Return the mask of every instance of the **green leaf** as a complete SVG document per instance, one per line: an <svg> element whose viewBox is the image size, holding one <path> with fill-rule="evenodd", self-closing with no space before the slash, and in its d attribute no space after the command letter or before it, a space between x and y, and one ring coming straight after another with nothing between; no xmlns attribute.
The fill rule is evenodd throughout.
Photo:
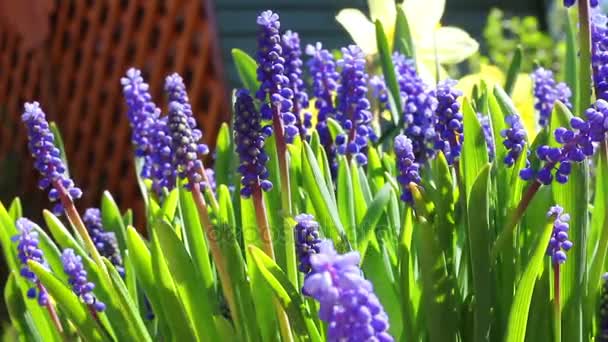
<svg viewBox="0 0 608 342"><path fill-rule="evenodd" d="M355 213L356 225L355 227L359 227L367 211L368 205L368 201L364 195L363 190L363 183L367 183L367 177L360 177L359 169L355 160L351 160L350 167L350 171L352 182L354 209ZM359 239L355 234L351 237L353 242ZM352 231L356 234L356 229Z"/></svg>
<svg viewBox="0 0 608 342"><path fill-rule="evenodd" d="M565 26L566 30L566 52L564 72L566 85L567 84L572 92L572 96L571 101L574 108L579 108L580 98L579 100L580 94L579 71L578 65L579 57L579 49L576 38L577 26L578 20L577 20L575 11L570 11L565 17L566 22ZM583 111L579 115L583 116Z"/></svg>
<svg viewBox="0 0 608 342"><path fill-rule="evenodd" d="M213 322L213 313L214 309L211 305L213 299L211 291L201 293L200 286L202 280L184 246L176 234L173 228L164 220L157 220L153 226L155 236L157 236L163 256L167 266L170 270L178 294L193 324L198 335L199 339L208 338L212 340L217 340L218 334L215 325L208 322Z"/></svg>
<svg viewBox="0 0 608 342"><path fill-rule="evenodd" d="M401 6L397 6L397 14L395 31L394 42L394 46L396 50L415 61L416 59L415 45L414 44L411 35L410 27L403 9Z"/></svg>
<svg viewBox="0 0 608 342"><path fill-rule="evenodd" d="M470 198L470 192L473 186L475 180L481 171L488 162L488 157L485 139L482 128L473 109L470 104L467 98L463 99L464 130L466 137L463 144L463 150L461 160L462 174L464 178L464 182L466 191L466 199Z"/></svg>
<svg viewBox="0 0 608 342"><path fill-rule="evenodd" d="M100 330L98 325L84 305L71 289L66 286L63 282L58 279L43 266L35 262L31 261L27 264L44 285L51 296L57 300L57 304L61 307L63 313L73 322L79 333L86 341L101 341L108 340Z"/></svg>
<svg viewBox="0 0 608 342"><path fill-rule="evenodd" d="M126 227L123 220L121 213L118 206L114 200L110 192L104 191L101 201L101 208L102 220L103 226L105 230L110 232L114 232L118 241L119 248L122 250L126 247Z"/></svg>
<svg viewBox="0 0 608 342"><path fill-rule="evenodd" d="M608 249L608 219L605 212L608 208L608 151L605 142L602 142L596 165L595 190L595 195L592 219L592 226L591 230L592 234L589 239L590 244L588 250L591 251L590 258L587 262L590 264L589 273L588 290L587 292L591 299L592 304L598 298L602 272L605 270L605 262Z"/></svg>
<svg viewBox="0 0 608 342"><path fill-rule="evenodd" d="M473 310L475 319L475 337L474 341L487 341L490 337L490 331L492 319L493 295L492 296L494 287L492 279L490 248L491 246L489 212L490 207L489 188L490 166L488 163L482 170L473 185L468 203L468 232L470 257L472 266L473 284L475 299Z"/></svg>
<svg viewBox="0 0 608 342"><path fill-rule="evenodd" d="M291 283L284 272L279 268L277 264L260 249L250 244L249 249L254 261L267 285L270 287L289 317L291 326L298 337L303 340L318 341L322 340L306 305L302 300L300 293Z"/></svg>
<svg viewBox="0 0 608 342"><path fill-rule="evenodd" d="M40 337L37 333L35 327L31 323L31 317L27 309L17 283L15 273L11 271L4 288L4 300L8 314L10 319L11 325L16 331L19 336L21 341L41 341Z"/></svg>
<svg viewBox="0 0 608 342"><path fill-rule="evenodd" d="M318 218L324 228L324 234L336 242L341 241L343 244L348 242L337 208L331 197L320 169L317 163L313 152L308 143L304 142L302 161L303 161L302 170L303 182L304 188L310 197Z"/></svg>
<svg viewBox="0 0 608 342"><path fill-rule="evenodd" d="M175 215L179 200L179 187L176 187L166 196L162 202L161 208L157 215L156 219L161 219L163 218L170 222L172 222Z"/></svg>
<svg viewBox="0 0 608 342"><path fill-rule="evenodd" d="M155 288L158 294L162 308L163 315L165 316L170 330L175 339L179 341L193 341L197 340L197 336L194 325L183 304L183 301L178 292L175 283L162 252L162 248L156 234L153 234L151 246L152 272L154 279L154 283L153 288Z"/></svg>
<svg viewBox="0 0 608 342"><path fill-rule="evenodd" d="M384 175L385 170L384 169L378 152L375 148L370 146L368 149L368 162L367 167L368 177L373 194L381 189L385 182Z"/></svg>
<svg viewBox="0 0 608 342"><path fill-rule="evenodd" d="M242 50L236 48L231 50L232 56L240 79L244 87L248 89L251 93L255 93L259 88L260 84L257 78L257 64L255 60Z"/></svg>
<svg viewBox="0 0 608 342"><path fill-rule="evenodd" d="M552 233L553 223L551 222L546 225L541 234L539 234L535 250L526 266L518 284L510 311L507 329L506 332L505 341L510 342L523 342L525 339L529 310L535 283L537 279L541 274L543 269L543 260Z"/></svg>
<svg viewBox="0 0 608 342"><path fill-rule="evenodd" d="M389 46L384 30L380 21L376 19L375 26L375 30L376 38L380 60L380 62L388 90L389 106L392 114L393 124L399 127L400 117L398 109L402 107L400 92Z"/></svg>
<svg viewBox="0 0 608 342"><path fill-rule="evenodd" d="M504 88L507 93L511 95L513 94L513 89L515 85L516 80L521 68L523 51L521 46L517 46L515 50L512 58L511 63L507 72L507 76Z"/></svg>
<svg viewBox="0 0 608 342"><path fill-rule="evenodd" d="M355 212L352 183L350 171L347 160L345 156L339 156L339 161L337 181L337 200L340 205L338 208L341 220L345 225L346 232L349 239L353 239L356 235Z"/></svg>
<svg viewBox="0 0 608 342"><path fill-rule="evenodd" d="M222 123L221 127L218 133L215 152L216 156L214 165L215 169L215 178L216 184L223 184L228 185L233 184L232 170L234 170L233 165L233 161L236 159L235 156L231 130L227 123Z"/></svg>
<svg viewBox="0 0 608 342"><path fill-rule="evenodd" d="M8 213L11 218L15 221L19 218L23 216L21 200L20 201L19 197L15 197L11 203L9 207Z"/></svg>
<svg viewBox="0 0 608 342"><path fill-rule="evenodd" d="M358 249L363 259L365 257L367 248L374 235L376 226L382 215L383 215L388 204L392 193L392 185L387 182L376 195L369 205L368 209L359 226L362 230L361 235L357 234L362 238L358 242Z"/></svg>

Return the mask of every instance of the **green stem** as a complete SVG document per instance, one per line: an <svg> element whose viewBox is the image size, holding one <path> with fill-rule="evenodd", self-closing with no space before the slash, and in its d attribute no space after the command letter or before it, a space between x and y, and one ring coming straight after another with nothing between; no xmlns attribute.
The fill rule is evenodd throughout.
<svg viewBox="0 0 608 342"><path fill-rule="evenodd" d="M255 209L255 213L260 237L262 241L263 248L266 254L275 260L271 233L269 227L262 191L259 185L254 186L252 193L252 198ZM286 312L276 298L273 298L281 335L284 341L293 341L290 325Z"/></svg>
<svg viewBox="0 0 608 342"><path fill-rule="evenodd" d="M581 116L590 105L591 103L592 90L591 67L591 41L590 28L589 5L589 1L583 0L578 1L579 21L579 46L580 52L579 73L580 87L579 110Z"/></svg>
<svg viewBox="0 0 608 342"><path fill-rule="evenodd" d="M291 190L289 172L288 155L286 142L284 134L284 127L280 114L280 106L273 106L273 118L272 123L278 157L281 199L283 213L282 218L287 217L293 217L291 198ZM292 227L283 223L283 233L285 246L285 258L287 269L287 274L290 281L294 286L297 286L298 274L296 263L296 259L295 244Z"/></svg>
<svg viewBox="0 0 608 342"><path fill-rule="evenodd" d="M507 224L498 237L492 249L492 260L496 260L498 254L504 246L507 241L511 241L514 229L517 225L531 201L540 188L541 184L539 181L535 180L533 184L529 186L526 192L520 201L517 208L516 208Z"/></svg>
<svg viewBox="0 0 608 342"><path fill-rule="evenodd" d="M222 253L217 240L216 235L213 231L213 227L209 215L207 206L203 195L200 190L200 184L195 183L192 188L192 193L198 212L200 221L210 247L212 256L221 282L224 295L228 303L229 308L236 326L238 327L241 319L235 300L235 296L230 275L228 269L223 253Z"/></svg>
<svg viewBox="0 0 608 342"><path fill-rule="evenodd" d="M553 284L554 290L554 337L556 342L561 342L561 314L560 291L560 267L558 263L553 263L553 268L554 280Z"/></svg>

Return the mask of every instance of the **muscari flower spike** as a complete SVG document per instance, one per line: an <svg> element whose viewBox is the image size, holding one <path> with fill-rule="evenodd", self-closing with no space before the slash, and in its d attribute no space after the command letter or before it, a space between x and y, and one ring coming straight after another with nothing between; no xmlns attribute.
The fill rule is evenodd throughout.
<svg viewBox="0 0 608 342"><path fill-rule="evenodd" d="M177 174L176 169L173 164L172 145L172 140L167 121L167 117L164 117L155 119L151 129L150 138L150 142L151 146L149 156L150 175L152 179L152 188L160 198L164 195L164 189L171 191L176 185Z"/></svg>
<svg viewBox="0 0 608 342"><path fill-rule="evenodd" d="M406 126L405 133L412 141L412 143L417 162L422 163L434 156L435 152L434 148L435 144L435 113L438 103L434 90L421 79L416 70L415 62L399 53L394 53L392 57L403 102L403 118Z"/></svg>
<svg viewBox="0 0 608 342"><path fill-rule="evenodd" d="M333 56L329 50L323 49L321 43L318 42L314 45L308 45L305 52L311 57L307 63L309 72L312 79L312 91L315 98L315 107L317 110L317 120L316 129L319 135L320 142L324 147L331 165L331 169L335 172L338 166L336 158L336 148L333 142L327 122L327 118L335 118L336 110L331 94L337 90L340 75L336 70L336 63Z"/></svg>
<svg viewBox="0 0 608 342"><path fill-rule="evenodd" d="M388 317L374 292L372 283L365 279L359 266L360 256L358 252L351 252L344 254L337 254L330 240L323 240L319 247L319 253L310 256L311 271L304 281L303 292L320 302L319 318L327 323L327 341L378 341L387 342L394 340L388 332L389 323Z"/></svg>
<svg viewBox="0 0 608 342"><path fill-rule="evenodd" d="M443 151L449 165L451 165L459 159L462 147L462 143L464 139L463 128L463 115L460 109L460 104L457 100L463 93L455 88L457 81L449 79L439 83L436 90L437 105L436 114L435 130L436 134L435 149Z"/></svg>
<svg viewBox="0 0 608 342"><path fill-rule="evenodd" d="M248 91L244 89L239 89L236 94L236 99L234 107L234 137L236 144L236 149L240 159L240 165L238 170L241 174L241 195L244 197L250 197L258 185L262 190L267 191L272 188L272 184L268 179L269 174L266 165L269 158L264 150L265 138L271 135L272 131L270 126L262 126L260 113L256 110L253 100Z"/></svg>
<svg viewBox="0 0 608 342"><path fill-rule="evenodd" d="M303 63L301 57L302 52L300 45L300 39L298 33L288 30L282 36L282 50L285 61L285 74L289 80L289 86L293 92L293 109L292 111L296 118L296 125L303 140L309 138L308 130L312 127L312 114L306 111L309 105L309 100L302 76L302 67Z"/></svg>
<svg viewBox="0 0 608 342"><path fill-rule="evenodd" d="M87 272L84 268L82 262L82 258L74 253L74 250L68 248L63 251L61 258L62 263L64 268L64 272L68 275L68 281L71 286L74 293L86 304L98 312L104 311L106 307L104 303L98 300L92 292L95 286L93 283L88 281L87 276Z"/></svg>
<svg viewBox="0 0 608 342"><path fill-rule="evenodd" d="M572 93L568 86L564 82L557 83L554 78L552 71L539 67L531 74L534 85L535 108L539 115L539 125L543 127L547 126L556 101L560 101L569 108L573 108L570 99Z"/></svg>
<svg viewBox="0 0 608 342"><path fill-rule="evenodd" d="M337 99L338 105L336 119L341 125L345 133L336 137L337 153L354 156L357 162L361 165L367 165L367 151L368 141L376 141L376 136L371 125L372 115L370 111L370 104L367 98L367 88L368 76L365 70L365 57L362 50L357 45L351 45L346 48L342 48L342 59L337 62L341 69L341 82L337 89Z"/></svg>
<svg viewBox="0 0 608 342"><path fill-rule="evenodd" d="M401 198L405 203L413 204L413 198L409 186L410 183L420 184L421 180L419 173L419 165L415 160L412 143L410 139L404 135L398 135L394 141L394 146L397 162L397 167L399 174L397 181L401 184L403 191Z"/></svg>
<svg viewBox="0 0 608 342"><path fill-rule="evenodd" d="M140 70L131 67L127 72L125 76L121 78L121 83L123 87L123 93L128 109L127 115L132 129L132 139L135 149L135 156L143 158L144 162L142 166L141 176L145 178L151 178L152 166L149 158L152 148L150 136L153 131L154 122L160 117L160 110L153 102L149 89L149 85L144 81Z"/></svg>
<svg viewBox="0 0 608 342"><path fill-rule="evenodd" d="M489 116L485 115L481 113L477 113L477 117L481 125L484 136L486 143L488 154L489 160L492 161L495 157L495 147L493 130L491 124Z"/></svg>
<svg viewBox="0 0 608 342"><path fill-rule="evenodd" d="M561 127L557 128L554 132L555 140L562 146L556 147L545 145L539 146L536 152L539 159L544 163L540 170L535 174L529 167L523 170L520 174L526 180L531 179L534 175L540 183L547 185L551 183L553 179L562 184L567 182L572 169L572 163L581 163L593 155L595 150L594 143L598 143L604 140L608 125L608 102L600 99L593 106L586 110L585 114L587 121L577 117L573 117L570 122L572 129L568 129Z"/></svg>
<svg viewBox="0 0 608 342"><path fill-rule="evenodd" d="M179 74L175 73L166 77L164 87L166 93L168 97L168 103L176 102L182 105L183 112L186 115L188 124L192 131L193 139L198 142L202 139L203 135L202 131L198 128L192 109L183 79ZM205 155L209 153L209 149L207 145L199 143L200 154Z"/></svg>
<svg viewBox="0 0 608 342"><path fill-rule="evenodd" d="M591 61L593 72L593 82L596 93L596 97L599 99L608 100L608 17L600 11L594 11L591 15L590 25L591 35L591 46L592 52L591 57Z"/></svg>
<svg viewBox="0 0 608 342"><path fill-rule="evenodd" d="M565 252L571 249L573 245L572 241L568 240L568 232L569 228L568 221L570 220L570 216L564 212L563 208L558 205L551 207L547 214L548 218L554 217L554 227L547 251L547 255L551 256L553 264L564 264L567 258Z"/></svg>
<svg viewBox="0 0 608 342"><path fill-rule="evenodd" d="M519 116L514 114L511 114L504 118L508 128L502 130L500 135L504 138L503 143L504 147L508 150L506 157L505 155L504 163L509 167L513 166L515 162L519 157L524 149L527 139L526 132Z"/></svg>
<svg viewBox="0 0 608 342"><path fill-rule="evenodd" d="M198 157L199 154L204 154L207 150L195 140L192 129L188 123L188 117L184 111L184 106L174 100L169 105L168 125L172 141L173 165L177 168L177 172L180 179L187 179L188 181L185 187L191 190L193 184L198 183L200 184L203 179L201 174L202 164Z"/></svg>
<svg viewBox="0 0 608 342"><path fill-rule="evenodd" d="M51 202L56 202L53 208L53 212L57 215L62 215L64 208L59 199L60 193L56 186L60 185L64 188L71 199L77 199L82 196L82 192L79 188L74 186L74 182L66 176L66 167L61 157L60 151L55 145L55 140L45 116L38 102L33 102L24 104L24 112L22 115L22 120L26 126L28 137L28 147L30 152L35 159L34 166L41 174L41 178L38 184L39 188L43 190L50 188L48 196Z"/></svg>
<svg viewBox="0 0 608 342"><path fill-rule="evenodd" d="M294 229L296 249L298 256L299 263L298 267L301 273L307 274L311 269L310 256L319 253L319 248L321 241L319 237L319 224L315 221L313 216L308 214L300 214L295 217L297 223Z"/></svg>
<svg viewBox="0 0 608 342"><path fill-rule="evenodd" d="M563 2L565 7L569 7L573 6L576 2L576 0L564 0ZM597 7L599 3L599 0L589 0L590 6L593 7ZM584 0L582 1L586 1L588 0Z"/></svg>
<svg viewBox="0 0 608 342"><path fill-rule="evenodd" d="M115 233L105 231L102 221L100 209L96 208L90 208L86 209L82 219L84 224L90 235L96 248L99 252L101 256L105 257L113 264L120 275L124 277L125 273L123 262Z"/></svg>
<svg viewBox="0 0 608 342"><path fill-rule="evenodd" d="M44 258L43 252L39 247L38 233L35 229L36 224L26 218L20 218L15 222L19 233L11 238L13 242L18 242L17 250L19 259L22 265L20 272L21 276L35 285L26 291L28 298L38 298L38 303L42 306L47 306L49 297L47 291L41 284L34 272L28 267L28 261L31 260L36 262L47 268L49 268Z"/></svg>
<svg viewBox="0 0 608 342"><path fill-rule="evenodd" d="M278 111L278 119L282 120L285 138L286 142L290 143L299 132L296 123L296 117L291 111L293 104L292 100L294 95L293 91L289 86L290 82L289 78L285 75L285 60L281 43L281 38L279 32L280 26L279 15L269 10L261 13L257 18L258 30L258 39L257 60L258 64L257 73L257 78L260 82L260 87L256 93L256 98L263 103L260 110L263 120L269 120L273 119L273 110Z"/></svg>
<svg viewBox="0 0 608 342"><path fill-rule="evenodd" d="M602 277L602 285L601 289L599 306L598 325L598 332L596 336L596 341L601 342L608 342L608 273L604 273Z"/></svg>

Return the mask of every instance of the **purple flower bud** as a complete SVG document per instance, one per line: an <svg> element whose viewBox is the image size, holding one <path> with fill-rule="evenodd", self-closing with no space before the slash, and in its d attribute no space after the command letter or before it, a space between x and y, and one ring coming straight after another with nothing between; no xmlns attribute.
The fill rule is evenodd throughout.
<svg viewBox="0 0 608 342"><path fill-rule="evenodd" d="M365 57L362 50L355 45L351 45L346 48L342 48L342 59L337 62L341 69L341 82L337 90L337 100L338 104L336 118L344 130L347 134L344 144L348 145L353 143L357 145L356 148L346 148L346 146L338 147L338 153L347 153L354 156L359 163L366 164L367 160L366 154L368 141L375 141L376 137L371 126L372 115L370 111L370 105L366 98L367 92L367 88L368 76L365 70ZM362 126L368 128L363 131L358 128Z"/></svg>
<svg viewBox="0 0 608 342"><path fill-rule="evenodd" d="M236 94L236 100L234 106L234 136L236 149L240 159L240 165L238 169L242 176L241 181L242 186L240 194L244 197L248 197L253 193L255 186L259 186L266 192L272 188L272 184L268 179L269 174L265 164L269 159L263 148L266 136L271 132L269 126L263 127L261 123L262 119L260 114L254 106L253 99L245 89L239 89Z"/></svg>
<svg viewBox="0 0 608 342"><path fill-rule="evenodd" d="M184 107L179 103L174 101L169 104L169 108L168 125L171 138L173 155L173 164L177 169L178 176L182 179L188 179L187 189L191 189L193 184L202 182L202 177L200 170L202 166L201 162L198 158L198 154L199 146L192 133L192 129L188 123L188 118L184 111Z"/></svg>
<svg viewBox="0 0 608 342"><path fill-rule="evenodd" d="M301 214L295 217L297 223L294 229L295 237L296 250L298 254L299 264L298 268L303 273L307 274L311 270L310 259L311 255L319 253L319 245L322 241L319 237L319 224L314 219L313 215Z"/></svg>
<svg viewBox="0 0 608 342"><path fill-rule="evenodd" d="M93 283L89 282L87 278L87 273L82 264L82 258L74 253L74 250L68 248L63 251L61 259L64 269L64 271L69 277L68 281L71 286L73 291L83 302L97 311L103 311L105 308L105 304L101 302L93 295L92 291L95 287Z"/></svg>
<svg viewBox="0 0 608 342"><path fill-rule="evenodd" d="M436 111L436 115L435 130L436 134L435 149L442 150L447 159L449 166L459 159L464 138L463 129L463 115L460 109L460 105L456 98L461 96L462 92L454 88L457 82L453 80L446 80L439 83L436 91L436 95L438 103Z"/></svg>
<svg viewBox="0 0 608 342"><path fill-rule="evenodd" d="M394 147L397 163L397 167L399 174L397 178L398 182L402 185L403 192L401 198L405 203L413 204L413 198L409 186L411 182L418 184L422 181L418 173L419 169L419 166L415 159L411 140L404 135L398 135L394 141Z"/></svg>
<svg viewBox="0 0 608 342"><path fill-rule="evenodd" d="M509 167L511 167L519 157L525 146L527 139L526 133L518 115L513 114L506 117L505 121L509 127L501 131L501 135L504 139L503 144L508 150L507 154L503 162ZM528 160L526 165L529 165Z"/></svg>
<svg viewBox="0 0 608 342"><path fill-rule="evenodd" d="M569 227L568 222L570 218L568 214L565 214L560 206L556 205L556 206L551 207L546 216L554 219L554 228L547 251L547 255L550 255L554 264L563 264L566 260L566 255L565 251L569 250L573 244L568 238L568 233Z"/></svg>
<svg viewBox="0 0 608 342"><path fill-rule="evenodd" d="M563 2L565 7L569 7L573 6L576 2L576 0L564 0ZM597 7L599 4L599 0L589 0L590 6L593 7ZM584 0L582 1L586 1L588 0Z"/></svg>
<svg viewBox="0 0 608 342"><path fill-rule="evenodd" d="M572 94L568 86L564 83L556 83L552 71L539 67L531 75L534 85L535 108L539 115L539 124L542 128L549 124L550 118L555 102L558 100L564 104L569 108L573 108L570 102L570 98Z"/></svg>
<svg viewBox="0 0 608 342"><path fill-rule="evenodd" d="M360 257L358 252L351 252L344 254L337 254L330 240L324 240L319 247L319 252L310 256L311 271L304 281L303 292L320 302L319 317L328 325L327 336L328 341L380 341L387 342L394 340L388 332L388 317L374 292L371 282L365 279L359 266Z"/></svg>
<svg viewBox="0 0 608 342"><path fill-rule="evenodd" d="M125 271L118 242L114 232L106 232L102 224L101 211L97 208L87 208L83 216L83 222L89 233L97 250L98 250L101 256L105 257L113 264L120 275L124 277Z"/></svg>
<svg viewBox="0 0 608 342"><path fill-rule="evenodd" d="M282 91L288 91L288 98L293 98L293 113L296 119L295 123L303 140L310 138L307 130L312 127L311 116L306 110L309 105L309 101L302 75L302 67L303 63L301 57L302 52L300 45L300 39L298 34L288 30L281 38L282 47L285 58L285 73L289 80L289 88L283 88Z"/></svg>
<svg viewBox="0 0 608 342"><path fill-rule="evenodd" d="M28 263L29 260L35 261L47 269L48 265L45 260L43 252L39 247L38 233L35 228L36 224L28 219L26 218L19 218L16 222L16 226L18 230L18 235L12 237L12 241L18 242L17 249L18 255L17 255L22 265L20 271L20 275L35 285L28 289L27 296L32 299L38 295L38 301L41 306L46 306L48 303L48 295L46 291L33 271L29 268Z"/></svg>
<svg viewBox="0 0 608 342"><path fill-rule="evenodd" d="M22 120L26 126L28 137L28 147L30 152L35 159L34 166L40 173L42 178L38 184L43 190L57 183L61 184L72 199L79 199L82 195L82 191L78 188L74 186L74 182L66 176L66 167L61 157L60 151L55 145L54 136L50 129L44 113L40 107L38 101L24 104L24 112L22 115ZM53 212L57 215L63 214L63 207L59 201L59 192L55 189L49 190L49 200L56 203L53 208Z"/></svg>
<svg viewBox="0 0 608 342"><path fill-rule="evenodd" d="M483 132L487 147L489 160L492 161L495 157L495 152L494 135L490 120L488 116L478 113L477 117L482 127Z"/></svg>

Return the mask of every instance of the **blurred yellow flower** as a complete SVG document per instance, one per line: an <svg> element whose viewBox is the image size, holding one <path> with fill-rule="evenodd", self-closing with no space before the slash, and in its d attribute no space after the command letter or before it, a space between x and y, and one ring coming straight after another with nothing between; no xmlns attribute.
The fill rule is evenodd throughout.
<svg viewBox="0 0 608 342"><path fill-rule="evenodd" d="M407 18L415 48L418 61L429 69L434 71L435 55L440 64L454 64L462 62L478 50L479 44L460 28L439 25L445 9L445 0L407 0L398 5L392 0L368 0L371 21L358 9L347 8L340 11L336 17L337 21L343 26L357 45L367 54L377 54L374 23L377 19L383 24L390 45L394 39L397 11L397 6L402 8Z"/></svg>

